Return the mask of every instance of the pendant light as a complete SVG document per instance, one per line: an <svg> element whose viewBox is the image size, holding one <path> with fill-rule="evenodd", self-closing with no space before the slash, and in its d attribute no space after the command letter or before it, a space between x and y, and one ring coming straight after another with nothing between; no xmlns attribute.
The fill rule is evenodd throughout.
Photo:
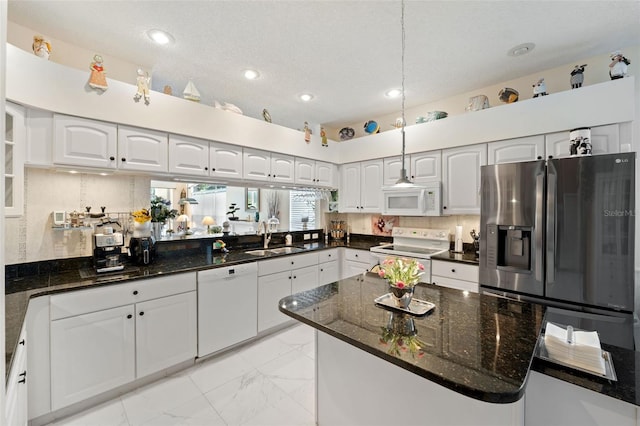
<svg viewBox="0 0 640 426"><path fill-rule="evenodd" d="M394 186L397 187L403 187L412 186L413 184L408 178L405 165L405 122L406 124L405 115L405 33L404 10L404 0L401 0L401 42L402 40L401 49L401 74L402 78L401 82L402 110L401 118L402 118L401 128L402 148L402 167L400 177Z"/></svg>

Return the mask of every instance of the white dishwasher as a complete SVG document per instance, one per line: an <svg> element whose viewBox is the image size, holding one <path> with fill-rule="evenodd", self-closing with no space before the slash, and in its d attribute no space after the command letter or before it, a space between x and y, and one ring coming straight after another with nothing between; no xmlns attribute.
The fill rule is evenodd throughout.
<svg viewBox="0 0 640 426"><path fill-rule="evenodd" d="M244 264L202 271L198 272L198 356L202 357L256 336L257 332L257 262Z"/></svg>

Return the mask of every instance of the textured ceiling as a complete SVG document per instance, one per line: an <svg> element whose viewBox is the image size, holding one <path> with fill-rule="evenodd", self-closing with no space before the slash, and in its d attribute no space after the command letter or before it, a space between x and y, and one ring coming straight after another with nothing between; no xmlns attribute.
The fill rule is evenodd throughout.
<svg viewBox="0 0 640 426"><path fill-rule="evenodd" d="M191 78L201 93L203 103L212 104L214 100L236 104L249 116L260 117L263 107L269 110L274 122L292 128L302 128L304 121L339 128L346 124L400 111L400 100L384 98L384 91L401 85L400 47L400 1L246 1L240 0L218 1L48 1L9 0L8 20L61 40L135 63L147 64L153 68L153 90L161 91L167 83L179 94ZM640 44L640 1L409 1L405 4L406 24L406 104L408 108L618 49ZM175 43L164 47L153 45L144 33L151 28L165 29L175 37ZM514 58L505 54L511 48L527 41L537 45L531 54ZM247 68L255 68L262 74L255 82L244 79L241 72ZM303 104L296 96L303 92L312 92L316 99Z"/></svg>

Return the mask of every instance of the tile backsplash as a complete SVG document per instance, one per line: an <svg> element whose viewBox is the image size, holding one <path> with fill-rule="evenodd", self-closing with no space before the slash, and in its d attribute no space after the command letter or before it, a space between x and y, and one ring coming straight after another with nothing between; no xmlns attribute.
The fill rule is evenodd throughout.
<svg viewBox="0 0 640 426"><path fill-rule="evenodd" d="M399 216L399 221L394 226L422 228L445 229L449 230L449 240L453 242L456 224L463 226L463 243L473 243L470 233L474 228L479 233L480 216L468 215L458 215L456 216L427 217L407 216ZM372 223L376 223L373 219L382 215L376 214L348 213L325 213L325 223L330 223L331 220L343 220L347 222L350 232L362 234L373 234L374 232Z"/></svg>
<svg viewBox="0 0 640 426"><path fill-rule="evenodd" d="M24 215L20 217L7 217L5 221L5 264L11 264L72 257L92 256L91 230L53 230L52 225L52 214L53 210L75 211L84 211L86 206L92 206L92 212L100 212L100 206L105 206L108 212L128 212L147 206L150 192L150 178L142 176L122 176L118 175L102 176L95 174L80 173L74 174L34 168L25 168L25 200Z"/></svg>

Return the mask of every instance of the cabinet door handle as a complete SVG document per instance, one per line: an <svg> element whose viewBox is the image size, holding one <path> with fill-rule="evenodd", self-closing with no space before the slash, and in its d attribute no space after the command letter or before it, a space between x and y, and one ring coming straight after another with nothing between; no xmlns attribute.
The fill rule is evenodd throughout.
<svg viewBox="0 0 640 426"><path fill-rule="evenodd" d="M553 155L549 155L548 158L551 159L553 158Z"/></svg>
<svg viewBox="0 0 640 426"><path fill-rule="evenodd" d="M208 167L204 167L204 170L207 171L208 169Z"/></svg>
<svg viewBox="0 0 640 426"><path fill-rule="evenodd" d="M19 374L19 377L26 377L26 371L23 371L23 372Z"/></svg>
<svg viewBox="0 0 640 426"><path fill-rule="evenodd" d="M322 268L321 267L320 272L323 272L325 270Z"/></svg>
<svg viewBox="0 0 640 426"><path fill-rule="evenodd" d="M212 171L216 171L216 168L212 168Z"/></svg>
<svg viewBox="0 0 640 426"><path fill-rule="evenodd" d="M111 156L109 157L110 161L114 161L115 159L115 157L113 156Z"/></svg>
<svg viewBox="0 0 640 426"><path fill-rule="evenodd" d="M133 293L133 295L138 295L138 291L136 290L134 290Z"/></svg>
<svg viewBox="0 0 640 426"><path fill-rule="evenodd" d="M145 315L144 314L144 311L142 311L138 314L141 316Z"/></svg>
<svg viewBox="0 0 640 426"><path fill-rule="evenodd" d="M293 276L293 279L297 279L297 276Z"/></svg>
<svg viewBox="0 0 640 426"><path fill-rule="evenodd" d="M294 265L294 261L291 261L291 264Z"/></svg>
<svg viewBox="0 0 640 426"><path fill-rule="evenodd" d="M443 206L443 209L447 209L447 207L445 206Z"/></svg>
<svg viewBox="0 0 640 426"><path fill-rule="evenodd" d="M121 160L122 162L126 162L126 158L122 157L124 158L121 158Z"/></svg>
<svg viewBox="0 0 640 426"><path fill-rule="evenodd" d="M131 319L132 318L132 314L128 314L127 317L127 319Z"/></svg>
<svg viewBox="0 0 640 426"><path fill-rule="evenodd" d="M537 156L537 159L540 160L542 159L542 156Z"/></svg>
<svg viewBox="0 0 640 426"><path fill-rule="evenodd" d="M20 376L23 378L17 382L23 384L26 383L26 371L25 371L18 376Z"/></svg>
<svg viewBox="0 0 640 426"><path fill-rule="evenodd" d="M451 269L451 272L454 273L457 271L455 269Z"/></svg>
<svg viewBox="0 0 640 426"><path fill-rule="evenodd" d="M25 339L21 339L23 340L20 340L19 344L21 345L25 345L26 341L25 343Z"/></svg>

